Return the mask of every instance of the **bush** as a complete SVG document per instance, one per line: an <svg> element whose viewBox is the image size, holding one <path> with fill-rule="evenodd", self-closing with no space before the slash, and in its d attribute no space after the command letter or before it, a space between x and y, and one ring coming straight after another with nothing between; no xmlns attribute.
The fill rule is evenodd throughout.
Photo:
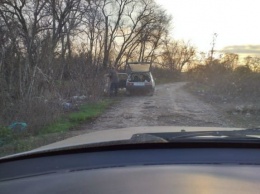
<svg viewBox="0 0 260 194"><path fill-rule="evenodd" d="M180 81L182 77L181 78L181 74L180 72L176 70L177 71L171 71L168 69L166 69L155 67L152 69L152 73L154 77L156 84L165 83L167 83L176 81Z"/></svg>
<svg viewBox="0 0 260 194"><path fill-rule="evenodd" d="M251 101L255 101L259 100L260 93L260 89L259 85L260 81L260 73L252 72L248 66L241 66L237 67L234 71L227 69L225 70L220 64L214 67L210 66L199 66L189 71L188 73L190 76L192 81L201 85L205 85L208 90L207 92L212 96L220 97L221 99L225 99L225 101L239 100L244 101L242 100Z"/></svg>
<svg viewBox="0 0 260 194"><path fill-rule="evenodd" d="M12 132L9 128L1 126L0 127L0 146L8 142L12 139Z"/></svg>
<svg viewBox="0 0 260 194"><path fill-rule="evenodd" d="M252 73L252 71L249 66L237 66L239 67L235 68L234 72L240 75L246 75Z"/></svg>
<svg viewBox="0 0 260 194"><path fill-rule="evenodd" d="M2 145L10 143L10 142L18 140L21 137L23 137L27 135L28 134L24 131L15 131L7 127L1 126L0 127L0 146L2 146Z"/></svg>

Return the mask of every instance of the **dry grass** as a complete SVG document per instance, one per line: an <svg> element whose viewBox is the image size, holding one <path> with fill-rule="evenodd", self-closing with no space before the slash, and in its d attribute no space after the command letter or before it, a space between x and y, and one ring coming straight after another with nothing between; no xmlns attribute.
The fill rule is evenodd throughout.
<svg viewBox="0 0 260 194"><path fill-rule="evenodd" d="M191 82L187 87L192 93L198 96L204 100L222 109L239 127L255 127L260 126L260 89L259 85L260 81L260 73L249 71L242 71L238 70L232 71L223 70L225 71L215 72L208 71L204 70L199 72L189 74Z"/></svg>

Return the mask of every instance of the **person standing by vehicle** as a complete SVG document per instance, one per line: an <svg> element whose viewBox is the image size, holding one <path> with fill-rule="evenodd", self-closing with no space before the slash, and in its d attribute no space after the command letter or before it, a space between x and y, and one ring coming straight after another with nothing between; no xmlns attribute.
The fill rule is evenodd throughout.
<svg viewBox="0 0 260 194"><path fill-rule="evenodd" d="M112 67L109 74L110 82L110 96L114 95L113 94L113 92L115 96L117 96L118 90L118 83L119 81L116 69L113 67Z"/></svg>

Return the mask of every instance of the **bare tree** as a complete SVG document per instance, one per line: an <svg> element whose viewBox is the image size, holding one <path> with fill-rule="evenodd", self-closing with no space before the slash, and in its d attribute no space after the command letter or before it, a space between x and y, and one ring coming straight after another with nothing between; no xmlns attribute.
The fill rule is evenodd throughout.
<svg viewBox="0 0 260 194"><path fill-rule="evenodd" d="M239 56L238 54L230 53L226 53L222 56L221 61L222 65L223 64L225 68L231 70L235 69L238 65L239 60Z"/></svg>
<svg viewBox="0 0 260 194"><path fill-rule="evenodd" d="M179 42L180 41L165 40L164 43L163 50L161 55L162 65L163 66L170 69L172 71L177 71L181 72L185 66L187 66L191 64L194 59L196 52L195 48L189 45L189 43Z"/></svg>
<svg viewBox="0 0 260 194"><path fill-rule="evenodd" d="M31 2L24 0L15 0L13 1L2 1L0 5L0 12L3 19L6 27L11 34L14 29L9 28L12 26L15 27L15 30L19 32L20 38L18 43L26 52L24 65L22 69L24 73L20 73L20 95L23 96L31 97L33 85L34 85L35 77L38 63L37 62L38 53L37 52L37 45L39 42L40 36L45 27L42 23L42 21L45 16L43 12L46 2L44 1L35 1ZM10 23L16 24L14 25L10 25Z"/></svg>
<svg viewBox="0 0 260 194"><path fill-rule="evenodd" d="M260 71L260 58L256 56L255 57L249 56L248 56L244 58L244 62L246 66L250 67L254 72L256 72Z"/></svg>
<svg viewBox="0 0 260 194"><path fill-rule="evenodd" d="M139 53L133 60L144 61L153 61L154 55L156 53L156 49L160 46L161 42L163 36L167 34L169 24L171 19L172 18L165 14L164 10L157 6L154 1L147 1L142 1L142 6L138 6L143 9L138 11L139 15L137 15L135 20L132 17L132 13L128 14L131 19L130 21L136 21L132 25L131 33L126 34L122 32L124 39L123 44L121 44L121 48L116 60L116 64L117 62L122 59L122 52L128 52L127 56L131 56L131 54L135 51Z"/></svg>
<svg viewBox="0 0 260 194"><path fill-rule="evenodd" d="M103 15L101 10L102 6L102 1L90 0L88 0L84 5L83 27L84 36L87 36L86 47L87 56L88 60L88 65L99 66L101 62L101 57L103 56L104 42L104 35L103 31L104 27L104 20Z"/></svg>
<svg viewBox="0 0 260 194"><path fill-rule="evenodd" d="M50 49L48 65L50 69L49 75L53 71L51 67L52 67L52 63L54 58L55 49L61 44L61 49L60 51L62 60L62 69L60 72L60 77L64 76L63 75L64 71L68 71L68 65L65 61L65 55L68 50L68 58L70 58L72 53L71 48L71 36L74 36L75 30L77 30L80 25L82 21L82 9L81 0L47 0L48 4L47 9L49 13L49 22L52 26L50 30L52 31L51 42L51 49Z"/></svg>
<svg viewBox="0 0 260 194"><path fill-rule="evenodd" d="M10 101L32 99L35 97L51 95L59 95L57 91L57 79L60 83L64 83L63 80L74 82L79 77L83 79L90 77L95 77L103 67L107 67L112 64L118 67L123 65L127 61L154 61L158 54L163 43L163 39L167 34L168 28L171 18L156 4L155 0L44 0L46 1L36 0L32 1L26 0L1 0L0 7L0 75L1 89L0 93L1 97L6 96Z"/></svg>
<svg viewBox="0 0 260 194"><path fill-rule="evenodd" d="M215 51L214 48L215 50L216 39L218 35L216 34L218 33L214 33L213 36L211 44L212 45L209 55L209 60L210 58L209 63L208 65L212 65L214 55Z"/></svg>

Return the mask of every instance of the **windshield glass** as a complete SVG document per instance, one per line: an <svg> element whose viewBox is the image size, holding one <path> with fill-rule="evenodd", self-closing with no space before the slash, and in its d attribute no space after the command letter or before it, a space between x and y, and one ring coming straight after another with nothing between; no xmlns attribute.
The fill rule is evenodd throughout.
<svg viewBox="0 0 260 194"><path fill-rule="evenodd" d="M0 157L35 149L65 140L54 145L70 146L74 144L112 141L134 137L142 137L145 141L147 136L159 139L157 133L168 132L163 135L163 140L176 141L174 132L218 131L228 131L238 129L256 128L260 126L260 29L256 21L260 16L258 1L254 0L82 0L33 0L2 0L0 6ZM260 137L259 131L246 131L239 135L210 133L183 135L178 136L178 141L191 137L197 141L208 139L242 139L252 141Z"/></svg>

